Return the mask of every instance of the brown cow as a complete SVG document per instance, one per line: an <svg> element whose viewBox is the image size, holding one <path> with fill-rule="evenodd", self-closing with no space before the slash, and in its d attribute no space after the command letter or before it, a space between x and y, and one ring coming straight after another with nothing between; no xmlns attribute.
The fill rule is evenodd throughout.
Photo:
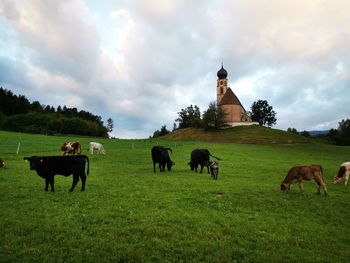
<svg viewBox="0 0 350 263"><path fill-rule="evenodd" d="M285 190L289 191L292 183L297 182L299 183L299 188L301 193L303 190L303 180L309 181L313 179L315 180L318 185L317 190L317 194L321 193L320 192L320 186L322 186L324 191L324 194L327 195L327 188L323 178L323 170L321 165L305 165L301 166L296 166L290 169L287 175L281 184L281 191L285 191Z"/></svg>
<svg viewBox="0 0 350 263"><path fill-rule="evenodd" d="M81 153L81 146L80 142L65 142L61 147L62 155L80 155Z"/></svg>
<svg viewBox="0 0 350 263"><path fill-rule="evenodd" d="M347 186L347 184L350 174L350 162L346 162L342 164L341 165L337 175L334 178L334 184L341 182L344 180L345 182L345 186Z"/></svg>

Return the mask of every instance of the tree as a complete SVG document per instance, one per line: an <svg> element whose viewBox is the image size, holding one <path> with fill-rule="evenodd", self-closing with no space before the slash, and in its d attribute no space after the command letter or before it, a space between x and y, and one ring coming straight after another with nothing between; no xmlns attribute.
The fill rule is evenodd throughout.
<svg viewBox="0 0 350 263"><path fill-rule="evenodd" d="M295 128L288 128L287 131L288 132L296 134L300 134L299 133Z"/></svg>
<svg viewBox="0 0 350 263"><path fill-rule="evenodd" d="M265 100L259 100L255 102L254 101L251 107L251 115L252 121L256 121L257 122L261 125L266 125L270 127L275 124L277 120L275 116L276 116L276 112L274 111L272 106L269 106L268 102Z"/></svg>
<svg viewBox="0 0 350 263"><path fill-rule="evenodd" d="M166 129L166 125L163 125L160 130L160 131L158 130L153 133L153 138L154 138L158 137L163 136L169 133L169 132L171 132Z"/></svg>
<svg viewBox="0 0 350 263"><path fill-rule="evenodd" d="M177 127L176 123L173 123L173 127L172 131L174 131L178 128Z"/></svg>
<svg viewBox="0 0 350 263"><path fill-rule="evenodd" d="M338 134L339 133L337 129L330 129L326 136L330 138L328 139L334 140L335 140L335 139Z"/></svg>
<svg viewBox="0 0 350 263"><path fill-rule="evenodd" d="M208 110L203 113L202 120L202 125L206 130L211 129L217 129L224 125L225 112L219 107L217 107L216 102L211 102L209 105Z"/></svg>
<svg viewBox="0 0 350 263"><path fill-rule="evenodd" d="M339 145L350 145L350 119L345 119L347 120L341 120L343 121L339 122L338 133L336 136L336 143Z"/></svg>
<svg viewBox="0 0 350 263"><path fill-rule="evenodd" d="M110 118L108 118L107 121L107 128L108 132L112 132L114 127L114 124L112 119Z"/></svg>
<svg viewBox="0 0 350 263"><path fill-rule="evenodd" d="M300 135L306 137L310 137L310 133L308 131L304 130L305 131L300 132Z"/></svg>
<svg viewBox="0 0 350 263"><path fill-rule="evenodd" d="M174 121L179 122L178 129L186 128L190 127L199 128L201 124L201 115L199 107L197 105L193 106L191 105L184 109L183 110L182 108L180 112L178 112L179 118L178 118Z"/></svg>

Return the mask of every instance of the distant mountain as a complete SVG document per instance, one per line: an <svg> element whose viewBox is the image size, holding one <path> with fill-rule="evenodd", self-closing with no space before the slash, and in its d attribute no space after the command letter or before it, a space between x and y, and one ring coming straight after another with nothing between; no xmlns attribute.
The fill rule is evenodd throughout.
<svg viewBox="0 0 350 263"><path fill-rule="evenodd" d="M309 131L310 136L323 136L328 134L330 130L312 130L314 131Z"/></svg>

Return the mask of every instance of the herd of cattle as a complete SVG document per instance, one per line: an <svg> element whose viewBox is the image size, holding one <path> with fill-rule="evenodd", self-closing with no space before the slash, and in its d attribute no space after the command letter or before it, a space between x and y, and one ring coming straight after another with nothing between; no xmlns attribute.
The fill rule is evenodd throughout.
<svg viewBox="0 0 350 263"><path fill-rule="evenodd" d="M81 192L85 190L86 177L89 173L89 160L88 156L82 154L82 148L80 142L66 142L61 146L62 156L38 156L24 157L24 160L30 162L30 169L36 171L39 176L45 179L45 191L48 191L49 185L54 193L54 176L59 175L68 176L73 174L73 182L69 191L72 192L79 181L80 177L82 184ZM317 184L317 191L318 195L322 186L325 195L327 195L327 187L323 177L323 170L321 165L315 164L310 165L296 166L290 169L280 186L281 191L289 191L292 184L298 182L301 193L303 190L303 180L309 181L314 179ZM221 159L212 155L207 149L194 149L191 153L190 160L188 163L192 171L196 171L200 165L200 173L202 173L204 167L206 167L212 178L217 180L219 171L219 162L210 160L210 156L220 161ZM172 149L161 146L154 146L151 150L151 155L153 163L153 172L156 173L156 164L159 165L160 172L164 172L166 166L169 172L174 164L169 155L169 152L172 153ZM341 164L338 172L333 181L334 184L344 181L346 187L350 174L350 162L346 162ZM90 142L88 150L92 155L96 149L98 154L107 154L102 144L95 142ZM0 168L4 167L5 163L4 160L0 159ZM85 168L87 162L87 171L85 174Z"/></svg>

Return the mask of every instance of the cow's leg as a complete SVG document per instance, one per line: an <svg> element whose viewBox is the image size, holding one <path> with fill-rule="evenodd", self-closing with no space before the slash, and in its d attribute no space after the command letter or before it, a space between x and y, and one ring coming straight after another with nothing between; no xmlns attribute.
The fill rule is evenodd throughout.
<svg viewBox="0 0 350 263"><path fill-rule="evenodd" d="M318 183L319 187L318 185L318 192L317 192L319 195L320 191L320 186L322 186L324 193L324 195L327 195L328 194L327 187L324 181L322 180L324 179L319 179Z"/></svg>
<svg viewBox="0 0 350 263"><path fill-rule="evenodd" d="M326 195L328 195L327 187L325 183L323 181L322 186L324 191L324 195L328 196Z"/></svg>
<svg viewBox="0 0 350 263"><path fill-rule="evenodd" d="M200 173L202 173L204 166L201 164L200 163L201 168Z"/></svg>
<svg viewBox="0 0 350 263"><path fill-rule="evenodd" d="M156 171L155 170L156 164L157 163L153 162L154 172L155 174Z"/></svg>
<svg viewBox="0 0 350 263"><path fill-rule="evenodd" d="M345 177L345 185L346 187L348 182L349 176L349 174L346 174Z"/></svg>
<svg viewBox="0 0 350 263"><path fill-rule="evenodd" d="M303 181L302 180L298 180L300 192L303 192Z"/></svg>
<svg viewBox="0 0 350 263"><path fill-rule="evenodd" d="M315 181L317 182L317 194L320 194L320 190L321 184L319 181Z"/></svg>
<svg viewBox="0 0 350 263"><path fill-rule="evenodd" d="M84 191L85 189L86 175L84 174L83 173L80 177L82 182L82 186L81 191Z"/></svg>
<svg viewBox="0 0 350 263"><path fill-rule="evenodd" d="M69 192L73 192L73 191L79 180L79 175L75 174L73 174L73 181L72 186L69 191Z"/></svg>
<svg viewBox="0 0 350 263"><path fill-rule="evenodd" d="M45 179L45 191L48 191L49 183L49 179L48 175Z"/></svg>
<svg viewBox="0 0 350 263"><path fill-rule="evenodd" d="M320 194L320 189L321 185L324 191L325 196L326 195L328 194L327 189L327 187L322 178L323 177L315 177L315 181L316 181L318 185L317 190L317 194Z"/></svg>
<svg viewBox="0 0 350 263"><path fill-rule="evenodd" d="M49 182L51 186L51 192L54 192L54 175L53 175L49 177Z"/></svg>

